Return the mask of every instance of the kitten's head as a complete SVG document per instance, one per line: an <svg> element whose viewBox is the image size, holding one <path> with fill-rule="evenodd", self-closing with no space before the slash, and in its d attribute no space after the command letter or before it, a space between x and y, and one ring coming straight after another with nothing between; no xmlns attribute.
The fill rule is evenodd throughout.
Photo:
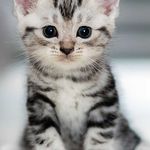
<svg viewBox="0 0 150 150"><path fill-rule="evenodd" d="M104 49L110 39L115 26L115 19L117 16L118 10L119 0L14 0L15 6L15 10L19 25L21 35L26 47L29 60L31 61L33 65L39 65L39 68L55 68L59 70L66 71L70 71L74 69L78 69L94 63L101 57L104 52Z"/></svg>

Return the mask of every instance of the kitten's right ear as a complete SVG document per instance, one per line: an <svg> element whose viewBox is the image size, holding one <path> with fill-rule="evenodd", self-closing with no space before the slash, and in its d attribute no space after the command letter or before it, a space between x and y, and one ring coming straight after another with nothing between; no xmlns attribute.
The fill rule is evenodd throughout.
<svg viewBox="0 0 150 150"><path fill-rule="evenodd" d="M25 16L29 14L35 7L37 2L37 0L14 0L14 3L15 13L17 17Z"/></svg>

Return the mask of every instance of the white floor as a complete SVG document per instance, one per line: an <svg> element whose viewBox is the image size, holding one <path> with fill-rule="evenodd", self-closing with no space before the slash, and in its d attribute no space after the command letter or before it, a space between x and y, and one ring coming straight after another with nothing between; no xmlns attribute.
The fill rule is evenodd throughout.
<svg viewBox="0 0 150 150"><path fill-rule="evenodd" d="M142 140L149 141L150 143L150 60L142 60L136 59L138 60L115 60L113 61L114 71L117 80L120 96L121 106L122 110L126 116L129 120L131 125L135 131L144 139Z"/></svg>
<svg viewBox="0 0 150 150"><path fill-rule="evenodd" d="M121 107L123 111L127 117L130 121L131 125L140 136L146 141L150 141L150 60L121 60L117 59L112 61L114 73L116 77L118 85L119 93L120 93ZM20 64L14 66L9 68L0 78L0 150L18 150L15 146L20 138L25 122L26 118L25 105L25 92L26 94L25 86L26 72L24 66Z"/></svg>

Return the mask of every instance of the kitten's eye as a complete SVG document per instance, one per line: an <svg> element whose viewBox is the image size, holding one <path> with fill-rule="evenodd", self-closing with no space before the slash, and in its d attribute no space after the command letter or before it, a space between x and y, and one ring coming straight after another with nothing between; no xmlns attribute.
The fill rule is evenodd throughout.
<svg viewBox="0 0 150 150"><path fill-rule="evenodd" d="M43 35L47 38L59 37L58 36L58 32L56 28L57 27L51 26L47 26L43 27Z"/></svg>
<svg viewBox="0 0 150 150"><path fill-rule="evenodd" d="M92 33L92 28L87 26L82 26L78 29L77 34L77 36L82 38L85 39L90 37Z"/></svg>

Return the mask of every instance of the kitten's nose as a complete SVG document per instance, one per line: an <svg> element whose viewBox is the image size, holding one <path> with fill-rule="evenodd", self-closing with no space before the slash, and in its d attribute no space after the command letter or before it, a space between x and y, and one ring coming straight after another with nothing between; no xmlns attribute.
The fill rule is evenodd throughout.
<svg viewBox="0 0 150 150"><path fill-rule="evenodd" d="M74 48L60 48L60 51L66 55L67 55L71 54L74 50Z"/></svg>
<svg viewBox="0 0 150 150"><path fill-rule="evenodd" d="M74 50L75 42L73 40L66 38L64 40L60 42L60 51L66 55L67 55L71 54Z"/></svg>

